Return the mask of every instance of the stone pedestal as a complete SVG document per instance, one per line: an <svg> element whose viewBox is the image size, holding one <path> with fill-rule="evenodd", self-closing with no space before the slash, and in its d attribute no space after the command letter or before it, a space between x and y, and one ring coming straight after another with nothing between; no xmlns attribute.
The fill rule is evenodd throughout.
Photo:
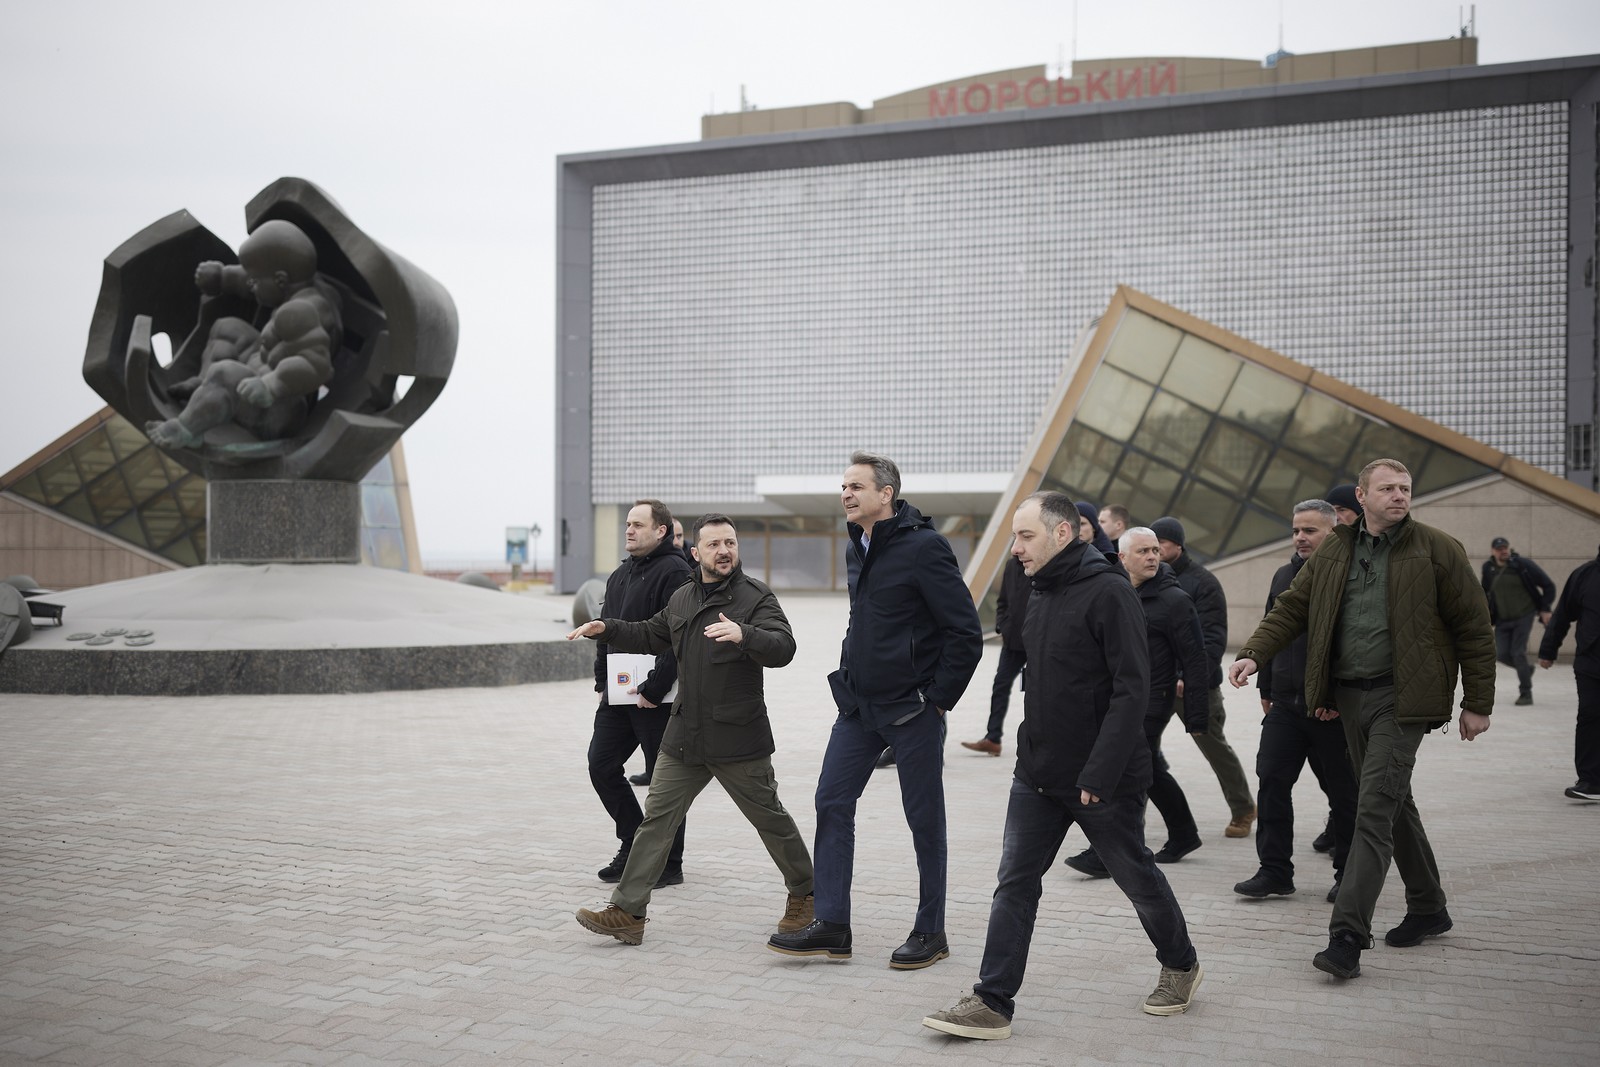
<svg viewBox="0 0 1600 1067"><path fill-rule="evenodd" d="M355 482L292 480L212 480L208 482L207 564L311 563L360 563L361 486Z"/></svg>

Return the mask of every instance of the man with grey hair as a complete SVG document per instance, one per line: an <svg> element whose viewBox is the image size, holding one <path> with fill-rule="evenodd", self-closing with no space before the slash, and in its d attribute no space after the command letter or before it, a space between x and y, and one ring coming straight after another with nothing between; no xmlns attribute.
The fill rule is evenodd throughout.
<svg viewBox="0 0 1600 1067"><path fill-rule="evenodd" d="M1119 889L1127 896L1155 950L1162 969L1156 989L1142 1003L1145 1013L1166 1016L1187 1010L1202 976L1181 908L1143 839L1143 811L1153 763L1143 727L1152 681L1146 617L1133 586L1102 554L1076 538L1077 510L1066 493L1044 492L1026 498L1012 517L1012 555L1020 561L1034 586L1024 636L1032 677L1025 693L1025 717L1018 731L1018 754L1008 802L1002 854L978 981L959 1003L922 1020L929 1028L968 1039L1009 1038L1016 997L1023 980L1045 876L1072 825L1079 824ZM1194 632L1195 656L1199 655L1200 634Z"/></svg>
<svg viewBox="0 0 1600 1067"><path fill-rule="evenodd" d="M911 935L890 957L892 969L918 969L949 956L944 926L947 844L943 780L943 718L964 692L982 656L982 625L949 543L915 507L900 498L900 473L891 459L865 451L853 454L841 484L841 500L847 521L850 613L839 669L828 677L839 713L825 753L816 790L815 921L800 931L774 934L767 946L780 954L845 959L851 955L850 890L853 871L856 805L885 746L895 750L904 814L913 837L919 872L919 902Z"/></svg>
<svg viewBox="0 0 1600 1067"><path fill-rule="evenodd" d="M1305 700L1306 637L1302 635L1260 668L1258 684L1264 716L1256 761L1258 823L1255 840L1259 866L1255 875L1234 885L1235 893L1254 898L1293 894L1293 790L1303 767L1309 763L1330 805L1334 884L1326 899L1335 901L1348 854L1354 824L1357 787L1345 753L1344 729L1336 719L1319 719ZM1323 499L1309 499L1294 505L1291 522L1293 555L1273 576L1265 608L1269 615L1277 599L1287 591L1308 560L1338 524L1335 506Z"/></svg>

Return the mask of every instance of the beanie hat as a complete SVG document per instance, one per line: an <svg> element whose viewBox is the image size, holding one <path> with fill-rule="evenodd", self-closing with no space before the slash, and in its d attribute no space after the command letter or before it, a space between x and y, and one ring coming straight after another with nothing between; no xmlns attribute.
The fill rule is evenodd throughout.
<svg viewBox="0 0 1600 1067"><path fill-rule="evenodd" d="M1151 523L1150 528L1156 535L1158 539L1172 542L1182 547L1185 542L1184 528L1178 520L1169 516L1164 516Z"/></svg>
<svg viewBox="0 0 1600 1067"><path fill-rule="evenodd" d="M1330 504L1356 512L1358 516L1363 515L1363 509L1356 495L1356 486L1352 484L1342 484L1331 489L1324 498Z"/></svg>

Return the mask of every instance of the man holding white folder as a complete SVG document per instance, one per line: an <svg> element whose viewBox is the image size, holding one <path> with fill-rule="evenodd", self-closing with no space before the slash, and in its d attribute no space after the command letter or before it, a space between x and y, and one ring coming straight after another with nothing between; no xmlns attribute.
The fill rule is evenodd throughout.
<svg viewBox="0 0 1600 1067"><path fill-rule="evenodd" d="M625 763L636 749L644 749L647 776L652 773L672 707L678 668L670 649L655 657L644 673L633 669L632 663L609 663L611 650L603 641L596 646L595 689L601 696L588 755L590 781L615 825L619 848L613 860L597 872L601 882L619 882L637 830L644 817L641 806L625 775ZM625 537L628 555L608 579L602 608L607 617L629 621L648 620L665 606L671 595L689 576L690 568L670 539L673 517L664 503L644 498L628 512ZM680 825L660 884L681 884L684 835ZM625 685L613 685L619 672L629 675Z"/></svg>
<svg viewBox="0 0 1600 1067"><path fill-rule="evenodd" d="M787 666L797 647L788 621L771 589L740 569L736 528L726 515L710 514L697 521L694 536L699 567L694 579L676 589L664 610L644 622L624 622L611 618L592 621L568 634L568 640L586 636L645 653L675 648L681 658L682 690L663 742L635 843L609 905L600 910L580 908L576 920L587 929L632 945L641 944L651 892L668 863L668 844L695 798L715 778L757 831L787 888L789 898L778 930L793 932L812 921L814 868L804 839L778 797L771 757L776 749L764 699L764 669Z"/></svg>

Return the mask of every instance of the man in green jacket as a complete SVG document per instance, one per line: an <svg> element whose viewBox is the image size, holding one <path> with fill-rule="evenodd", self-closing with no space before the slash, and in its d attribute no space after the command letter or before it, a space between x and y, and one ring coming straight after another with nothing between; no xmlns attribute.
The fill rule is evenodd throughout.
<svg viewBox="0 0 1600 1067"><path fill-rule="evenodd" d="M1307 634L1305 679L1307 704L1322 719L1340 718L1359 787L1354 838L1331 920L1329 947L1314 958L1315 967L1345 980L1360 974L1360 950L1371 947L1372 917L1392 857L1406 887L1407 914L1384 938L1390 946L1407 947L1452 928L1437 866L1409 788L1417 751L1424 734L1449 722L1458 670L1464 687L1458 734L1468 742L1488 728L1494 690L1495 648L1486 600L1459 541L1409 517L1412 486L1409 470L1396 459L1377 459L1361 470L1357 491L1365 515L1356 526L1339 526L1327 537L1243 647L1228 674L1235 688L1301 634Z"/></svg>
<svg viewBox="0 0 1600 1067"><path fill-rule="evenodd" d="M664 870L676 831L693 801L714 777L757 831L784 879L790 896L779 931L800 930L813 920L813 863L798 828L779 800L771 760L775 747L763 693L763 668L787 666L797 650L790 626L771 588L741 571L735 525L726 515L709 514L697 521L694 533L698 572L672 595L665 608L646 621L594 620L566 635L602 640L620 651L677 655L679 692L662 741L640 824L620 880L605 910L579 909L575 918L584 928L634 946L641 943L652 888Z"/></svg>

